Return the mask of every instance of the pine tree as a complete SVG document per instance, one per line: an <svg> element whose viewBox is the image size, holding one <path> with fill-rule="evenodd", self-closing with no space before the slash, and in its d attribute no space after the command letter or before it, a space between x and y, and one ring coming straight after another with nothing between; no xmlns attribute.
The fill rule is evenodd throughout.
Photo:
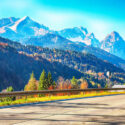
<svg viewBox="0 0 125 125"><path fill-rule="evenodd" d="M47 89L47 79L45 70L43 70L40 76L39 81L39 88L37 89L42 90Z"/></svg>
<svg viewBox="0 0 125 125"><path fill-rule="evenodd" d="M34 76L34 75L33 71L32 73L29 80L28 84L25 86L24 90L26 91L30 91L37 90L36 80Z"/></svg>
<svg viewBox="0 0 125 125"><path fill-rule="evenodd" d="M71 81L72 87L74 88L78 88L77 78L76 80L75 76L74 75Z"/></svg>
<svg viewBox="0 0 125 125"><path fill-rule="evenodd" d="M53 86L53 81L51 73L49 71L47 78L47 88L50 88L48 87Z"/></svg>

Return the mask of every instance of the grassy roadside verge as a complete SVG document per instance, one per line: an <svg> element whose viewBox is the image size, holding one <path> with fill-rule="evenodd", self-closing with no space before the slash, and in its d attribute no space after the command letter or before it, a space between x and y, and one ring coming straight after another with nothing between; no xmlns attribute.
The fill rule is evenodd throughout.
<svg viewBox="0 0 125 125"><path fill-rule="evenodd" d="M32 103L39 102L52 101L56 100L69 99L77 98L88 97L100 96L109 95L121 94L125 94L125 90L124 92L95 92L83 94L85 93L81 92L80 94L74 95L66 95L60 96L56 95L58 96L52 96L54 95L50 96L38 97L31 97L33 98L29 97L27 98L23 97L22 99L18 99L14 101L8 101L0 102L0 106L2 106L14 105L21 104Z"/></svg>

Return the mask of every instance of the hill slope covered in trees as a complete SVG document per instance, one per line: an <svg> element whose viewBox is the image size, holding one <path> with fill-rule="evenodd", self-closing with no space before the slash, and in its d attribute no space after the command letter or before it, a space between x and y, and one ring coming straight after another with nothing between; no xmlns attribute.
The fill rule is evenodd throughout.
<svg viewBox="0 0 125 125"><path fill-rule="evenodd" d="M15 90L19 90L23 89L25 85L28 81L30 74L34 71L36 78L39 79L40 74L44 68L46 71L47 72L52 72L52 75L55 80L60 76L64 77L65 79L69 78L69 79L73 77L71 76L76 76L76 78L79 78L85 75L73 69L68 67L68 66L63 65L57 62L54 62L52 63L41 57L36 57L38 56L33 57L31 56L27 56L23 54L19 54L15 49L7 45L0 45L0 69L1 73L0 78L0 90L4 89L9 86L13 86Z"/></svg>
<svg viewBox="0 0 125 125"><path fill-rule="evenodd" d="M124 60L120 58L105 51L98 48L91 47L87 46L86 45L83 49L84 52L83 53L86 52L84 53L89 53L96 56L98 58L106 61L111 63L120 68L125 69L125 60ZM14 42L8 39L7 39L0 37L0 42L6 43L10 44L8 45L14 48L18 51L22 51L28 53L28 54L39 53L50 53L46 51L49 51L51 52L51 49L47 49L45 48L41 49L42 47L31 46L29 45L25 46L17 42ZM70 49L68 46L68 49L66 45L65 49L73 50L72 49L74 48L75 51L75 48L71 45L70 44ZM82 55L83 54L79 52L78 53Z"/></svg>
<svg viewBox="0 0 125 125"><path fill-rule="evenodd" d="M106 74L109 70L113 75L110 77L110 81L112 85L118 83L122 84L125 83L125 72L123 69L119 68L108 62L100 59L88 53L83 53L72 51L67 50L51 49L33 46L26 46L22 45L19 43L8 40L9 39L0 38L0 43L1 41L0 48L0 69L1 73L0 78L0 90L4 89L9 86L13 86L15 90L20 90L24 88L24 87L27 83L29 79L31 72L34 71L35 76L38 81L40 74L44 68L46 72L51 72L54 80L57 80L59 76L61 76L65 79L71 79L74 75L77 79L82 77L87 80L88 84L88 87L97 87L94 85L95 86L90 85L93 83L100 84L102 88L106 86L105 85L107 82L107 78ZM101 71L101 76L100 74Z"/></svg>

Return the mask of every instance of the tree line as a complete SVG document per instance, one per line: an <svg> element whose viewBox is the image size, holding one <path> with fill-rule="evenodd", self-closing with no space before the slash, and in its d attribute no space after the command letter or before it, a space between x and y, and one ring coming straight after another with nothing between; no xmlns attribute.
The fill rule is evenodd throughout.
<svg viewBox="0 0 125 125"><path fill-rule="evenodd" d="M28 82L25 86L24 91L28 91L39 90L45 90L60 89L68 89L83 88L88 88L88 84L86 80L84 79L79 79L79 80L75 78L75 76L73 76L73 77L70 81L69 79L65 80L64 79L63 77L59 77L57 81L55 82L52 77L51 72L48 72L48 74L44 71L46 70L43 70L38 81L36 79L33 72L32 73L30 76L30 78Z"/></svg>

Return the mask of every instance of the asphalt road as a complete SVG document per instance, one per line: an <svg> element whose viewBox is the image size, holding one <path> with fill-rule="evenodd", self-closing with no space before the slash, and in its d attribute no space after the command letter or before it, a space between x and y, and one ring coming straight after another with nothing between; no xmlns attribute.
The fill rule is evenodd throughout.
<svg viewBox="0 0 125 125"><path fill-rule="evenodd" d="M0 108L0 125L124 125L125 123L125 95L117 95L113 96L107 96L101 97L87 98L68 100L62 101L58 101L46 103L42 103L29 105L21 106L17 106L5 108Z"/></svg>

